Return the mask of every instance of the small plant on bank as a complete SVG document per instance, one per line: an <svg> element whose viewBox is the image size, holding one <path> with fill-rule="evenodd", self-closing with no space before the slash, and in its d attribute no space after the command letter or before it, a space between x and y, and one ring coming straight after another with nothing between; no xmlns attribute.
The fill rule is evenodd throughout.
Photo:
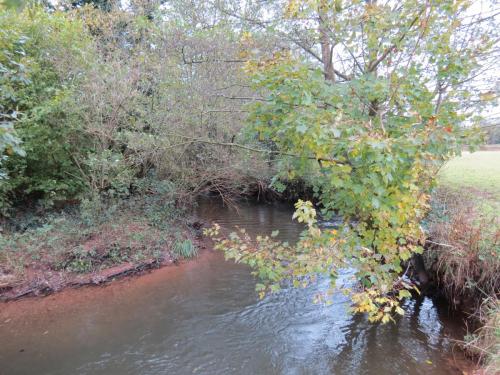
<svg viewBox="0 0 500 375"><path fill-rule="evenodd" d="M174 257L174 258L178 259L179 258L191 258L197 255L198 250L197 248L190 239L177 239L174 244L172 249L172 253Z"/></svg>
<svg viewBox="0 0 500 375"><path fill-rule="evenodd" d="M96 262L95 262L94 258L96 254L95 251L86 251L79 247L78 247L70 252L65 260L55 265L55 270L65 270L70 272L83 273L90 272L93 268Z"/></svg>

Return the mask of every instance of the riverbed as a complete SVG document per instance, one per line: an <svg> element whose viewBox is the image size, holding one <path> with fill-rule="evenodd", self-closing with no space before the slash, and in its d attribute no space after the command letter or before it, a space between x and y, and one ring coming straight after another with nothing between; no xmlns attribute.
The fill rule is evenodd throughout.
<svg viewBox="0 0 500 375"><path fill-rule="evenodd" d="M464 361L452 340L463 335L461 318L450 315L446 308L438 306L429 298L408 301L405 306L406 314L394 324L378 325L370 324L364 316L349 314L349 299L340 293L334 294L331 305L313 303L314 295L328 288L328 280L322 280L308 289L287 289L260 300L254 290L255 280L247 267L226 261L220 253L206 250L196 259L177 266L165 267L146 275L117 281L106 286L64 291L44 298L34 298L0 305L0 374L58 374L176 374L291 374L457 374ZM239 225L253 234L268 233L279 228L281 240L294 241L303 227L291 220L292 208L283 205L241 204L237 210L222 206L220 202L202 201L196 213L206 221L215 221L227 228ZM341 273L340 282L351 283L351 273L347 270Z"/></svg>

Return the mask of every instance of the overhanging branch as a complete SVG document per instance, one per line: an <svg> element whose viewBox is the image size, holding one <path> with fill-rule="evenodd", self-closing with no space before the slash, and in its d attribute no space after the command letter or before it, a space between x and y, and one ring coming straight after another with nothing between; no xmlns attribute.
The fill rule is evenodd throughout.
<svg viewBox="0 0 500 375"><path fill-rule="evenodd" d="M188 144L200 143L209 144L228 147L233 147L243 149L249 151L258 153L262 153L272 155L280 155L319 161L322 162L332 162L340 165L349 164L334 158L326 158L322 157L320 158L312 156L300 155L292 153L283 152L263 149L244 145L238 143L230 142L223 142L207 139L185 136L186 135L174 134L181 138L187 139L188 141L183 142L169 146L171 148L178 146L182 146Z"/></svg>

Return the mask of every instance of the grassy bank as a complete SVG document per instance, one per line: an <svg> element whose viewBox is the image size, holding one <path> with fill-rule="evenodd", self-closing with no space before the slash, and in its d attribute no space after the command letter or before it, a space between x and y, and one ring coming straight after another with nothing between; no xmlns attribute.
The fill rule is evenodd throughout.
<svg viewBox="0 0 500 375"><path fill-rule="evenodd" d="M487 373L494 373L499 369L500 351L500 327L499 323L500 307L498 299L500 284L500 216L500 151L480 151L475 153L468 153L447 163L441 170L438 179L439 184L432 200L432 211L428 219L429 243L426 259L428 267L432 270L439 288L455 306L471 314L471 320L481 324L481 328L467 335L465 349L482 360Z"/></svg>
<svg viewBox="0 0 500 375"><path fill-rule="evenodd" d="M9 221L5 220L0 233L0 300L16 299L24 296L49 294L67 287L102 283L120 276L174 263L181 259L193 257L198 252L199 242L196 229L199 225L183 210L153 194L147 198L142 196L113 204L85 201L74 207L67 206L61 211L52 211L34 215L32 211L20 213Z"/></svg>

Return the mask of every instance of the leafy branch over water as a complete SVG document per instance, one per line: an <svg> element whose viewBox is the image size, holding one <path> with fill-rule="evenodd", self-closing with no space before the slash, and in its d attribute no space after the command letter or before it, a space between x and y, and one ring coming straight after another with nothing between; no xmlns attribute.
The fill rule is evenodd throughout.
<svg viewBox="0 0 500 375"><path fill-rule="evenodd" d="M286 50L251 60L245 66L246 72L251 75L254 89L261 92L264 99L249 105L247 137L273 144L281 155L296 155L284 161L274 181L277 188L285 187L280 182L307 175L312 181L318 206L326 219L338 214L345 220L338 230L322 230L317 226L316 211L311 202L297 201L294 218L308 225L296 247L277 242L268 237L258 237L254 244L243 229L225 239L219 237L217 228L208 231L228 257L250 265L263 282L256 287L262 297L266 292L278 290L283 279L292 279L295 286L306 285L318 274L328 274L334 283L339 267L353 267L359 284L352 294L353 311L367 313L371 321L388 322L394 313L403 314L400 303L416 287L402 277L411 257L424 251L425 235L420 224L429 210L429 199L437 172L444 162L459 154L465 144L473 146L479 143L480 135L472 126L462 127L465 122L473 123L472 112L465 111L468 98L461 85L469 80L480 65L478 58L492 47L485 34L483 43L456 45L465 38L461 27L468 4L462 2L436 1L431 4L407 0L398 9L374 3L316 1L305 3L289 1L285 17L291 20L314 16L319 20L316 32L322 46L322 69L316 67L308 60ZM348 74L334 68L331 53L341 43L350 51L350 63L336 65L356 67Z"/></svg>

